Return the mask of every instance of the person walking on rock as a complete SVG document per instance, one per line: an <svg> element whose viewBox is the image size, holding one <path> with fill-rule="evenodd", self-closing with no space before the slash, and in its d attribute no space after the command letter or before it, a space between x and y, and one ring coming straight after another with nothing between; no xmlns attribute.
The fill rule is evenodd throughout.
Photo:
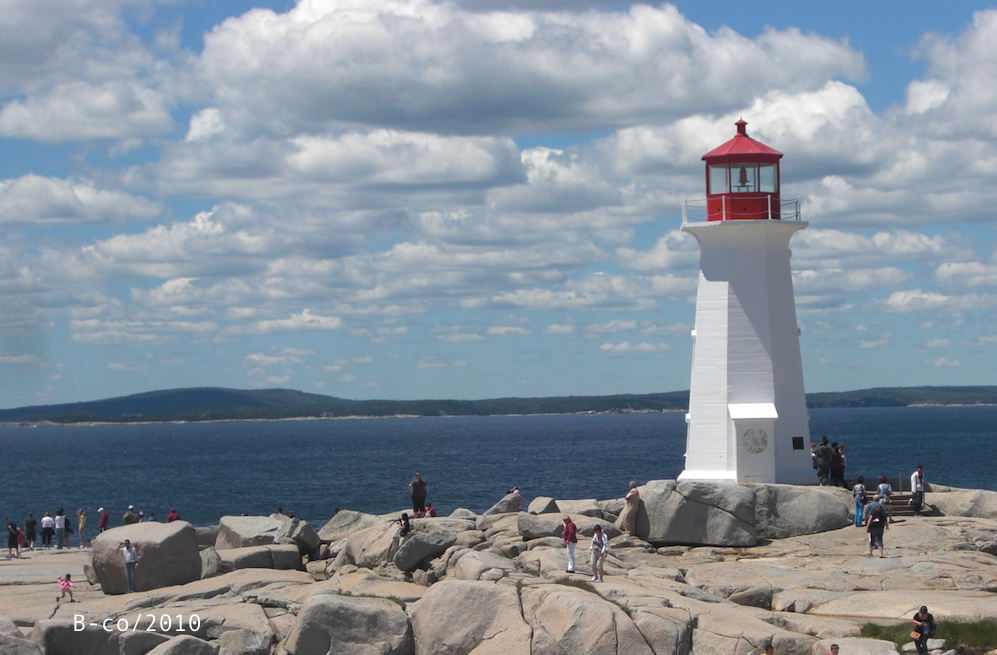
<svg viewBox="0 0 997 655"><path fill-rule="evenodd" d="M567 573L575 573L575 549L577 542L577 526L568 515L564 515L562 519L564 523L564 527L562 533L562 538L566 546L567 554Z"/></svg>
<svg viewBox="0 0 997 655"><path fill-rule="evenodd" d="M412 501L413 508L416 518L421 518L424 516L428 485L422 478L419 472L414 472L414 479L410 482L408 486Z"/></svg>
<svg viewBox="0 0 997 655"><path fill-rule="evenodd" d="M871 557L876 546L880 549L880 558L884 557L884 531L889 528L888 520L886 511L881 503L881 499L877 497L876 501L869 504L867 514L866 522L867 532L869 536L869 554Z"/></svg>
<svg viewBox="0 0 997 655"><path fill-rule="evenodd" d="M855 505L854 524L855 527L860 527L864 524L863 519L864 511L867 500L867 491L864 482L864 477L860 475L853 489L853 496Z"/></svg>
<svg viewBox="0 0 997 655"><path fill-rule="evenodd" d="M24 522L24 526L25 542L29 550L34 550L34 544L36 537L37 522L32 513L29 513Z"/></svg>
<svg viewBox="0 0 997 655"><path fill-rule="evenodd" d="M71 579L71 574L67 573L64 578L59 578L58 583L61 591L61 595L57 597L57 603L61 601L68 593L71 603L76 602L73 597L73 592L72 590L75 586Z"/></svg>
<svg viewBox="0 0 997 655"><path fill-rule="evenodd" d="M123 543L119 543L118 549L123 554L129 593L133 593L136 591L135 574L135 570L139 560L136 548L131 544L130 540L125 539Z"/></svg>
<svg viewBox="0 0 997 655"><path fill-rule="evenodd" d="M918 655L928 655L927 640L935 634L936 625L933 616L929 613L926 606L921 606L919 610L914 616L912 620L916 627L911 635L915 645Z"/></svg>
<svg viewBox="0 0 997 655"><path fill-rule="evenodd" d="M138 522L138 515L135 513L133 505L129 505L127 511L123 514L122 519L124 525L128 525L133 524Z"/></svg>
<svg viewBox="0 0 997 655"><path fill-rule="evenodd" d="M623 512L620 518L621 526L625 532L633 536L635 533L635 523L640 501L640 497L636 482L632 480L629 484L629 489L627 493L624 497L625 505Z"/></svg>
<svg viewBox="0 0 997 655"><path fill-rule="evenodd" d="M923 466L919 464L916 468L915 472L911 475L911 504L914 509L914 516L920 516L924 497L923 474Z"/></svg>
<svg viewBox="0 0 997 655"><path fill-rule="evenodd" d="M101 533L108 529L109 517L109 512L108 514L102 506L98 510L99 518L97 526L98 533Z"/></svg>
<svg viewBox="0 0 997 655"><path fill-rule="evenodd" d="M591 564L593 576L591 581L604 582L604 566L605 560L609 553L609 545L607 536L599 525L595 525L594 532L589 549L591 552Z"/></svg>

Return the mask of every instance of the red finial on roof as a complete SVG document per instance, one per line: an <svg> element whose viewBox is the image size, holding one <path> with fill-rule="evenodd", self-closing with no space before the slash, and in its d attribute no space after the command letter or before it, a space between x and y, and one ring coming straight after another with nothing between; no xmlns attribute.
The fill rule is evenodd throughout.
<svg viewBox="0 0 997 655"><path fill-rule="evenodd" d="M737 127L737 134L747 136L746 129L747 122L740 118L735 124Z"/></svg>

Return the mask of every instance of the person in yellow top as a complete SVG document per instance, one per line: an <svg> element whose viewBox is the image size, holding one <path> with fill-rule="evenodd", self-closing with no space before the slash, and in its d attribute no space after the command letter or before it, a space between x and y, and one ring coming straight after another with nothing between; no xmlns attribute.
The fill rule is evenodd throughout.
<svg viewBox="0 0 997 655"><path fill-rule="evenodd" d="M82 549L86 547L86 541L84 535L84 531L86 524L86 514L84 509L81 508L77 510L79 538L79 544L78 548Z"/></svg>
<svg viewBox="0 0 997 655"><path fill-rule="evenodd" d="M634 480L629 483L629 489L624 498L626 504L620 519L621 526L623 530L632 536L635 534L635 525L636 517L640 502L640 496L637 488L637 484Z"/></svg>

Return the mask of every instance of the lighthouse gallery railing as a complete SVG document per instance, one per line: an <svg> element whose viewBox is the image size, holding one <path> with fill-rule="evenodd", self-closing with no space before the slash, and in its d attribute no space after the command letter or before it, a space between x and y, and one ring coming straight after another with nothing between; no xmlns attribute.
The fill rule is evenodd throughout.
<svg viewBox="0 0 997 655"><path fill-rule="evenodd" d="M721 211L718 212L719 220L742 220L746 219L765 220L784 220L801 221L800 198L779 201L777 208L769 197L769 208L760 211L736 212L728 206L726 197L722 197ZM693 200L685 200L682 207L683 215L683 223L696 222L705 222L710 218L707 199L695 199Z"/></svg>

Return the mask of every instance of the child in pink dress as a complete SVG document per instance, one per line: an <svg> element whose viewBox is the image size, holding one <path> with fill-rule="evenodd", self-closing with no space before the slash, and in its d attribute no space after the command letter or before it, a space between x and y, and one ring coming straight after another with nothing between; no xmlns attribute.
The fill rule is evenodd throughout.
<svg viewBox="0 0 997 655"><path fill-rule="evenodd" d="M68 592L70 598L70 602L76 602L74 601L72 588L76 586L71 582L71 574L67 573L64 578L59 578L58 581L62 595L57 597L57 602L64 598Z"/></svg>

